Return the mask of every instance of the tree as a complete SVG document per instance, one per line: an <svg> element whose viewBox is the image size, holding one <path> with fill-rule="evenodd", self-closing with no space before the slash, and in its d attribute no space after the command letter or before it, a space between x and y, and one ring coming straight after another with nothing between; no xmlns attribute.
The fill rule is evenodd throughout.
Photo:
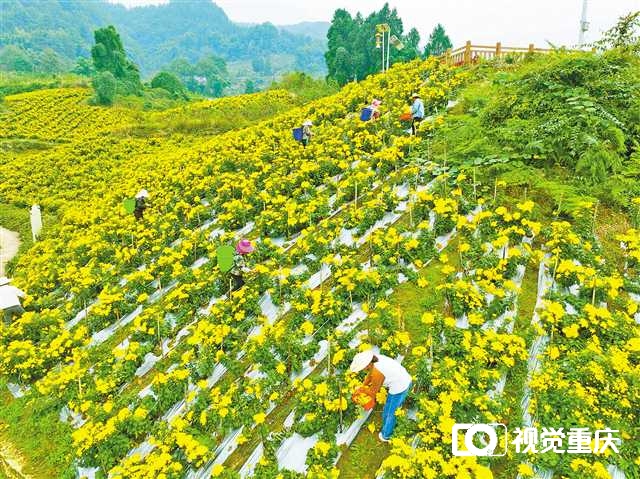
<svg viewBox="0 0 640 479"><path fill-rule="evenodd" d="M182 58L175 60L168 66L168 70L176 74L188 90L203 95L211 97L217 97L221 96L223 91L229 84L229 75L226 67L226 63L222 58L210 55L200 59L195 65L190 64L188 61Z"/></svg>
<svg viewBox="0 0 640 479"><path fill-rule="evenodd" d="M78 57L75 65L72 70L73 73L84 76L91 76L95 73L95 69L92 60L84 57Z"/></svg>
<svg viewBox="0 0 640 479"><path fill-rule="evenodd" d="M252 60L252 67L255 72L261 74L267 75L271 75L273 72L271 64L269 58L261 57L257 57Z"/></svg>
<svg viewBox="0 0 640 479"><path fill-rule="evenodd" d="M245 88L244 92L245 94L249 94L257 92L258 90L252 80L246 80L245 83Z"/></svg>
<svg viewBox="0 0 640 479"><path fill-rule="evenodd" d="M171 73L162 71L152 78L151 85L152 88L162 88L171 94L173 98L180 99L187 99L188 97L184 86L177 76Z"/></svg>
<svg viewBox="0 0 640 479"><path fill-rule="evenodd" d="M619 48L631 52L640 53L640 11L636 11L620 17L617 24L605 33L602 39L593 44L601 50Z"/></svg>
<svg viewBox="0 0 640 479"><path fill-rule="evenodd" d="M35 69L39 72L46 73L58 73L62 72L66 70L65 65L63 60L55 51L50 48L46 48L37 56L36 61Z"/></svg>
<svg viewBox="0 0 640 479"><path fill-rule="evenodd" d="M380 71L382 60L380 49L376 49L376 29L378 24L388 24L392 35L396 36L405 46L401 49L391 48L389 53L390 63L411 60L418 55L417 48L420 38L417 30L412 29L407 36L403 35L403 23L396 10L390 8L387 2L380 11L374 12L364 19L359 12L354 18L345 9L339 9L335 11L327 36L328 42L325 58L328 71L328 78L335 79L341 86L355 78L361 79L370 74Z"/></svg>
<svg viewBox="0 0 640 479"><path fill-rule="evenodd" d="M108 71L102 71L96 75L92 83L96 94L97 103L104 105L112 105L115 98L117 86L117 81L114 75Z"/></svg>
<svg viewBox="0 0 640 479"><path fill-rule="evenodd" d="M0 49L0 69L7 71L28 72L33 71L34 66L28 52L20 47L13 45L8 45Z"/></svg>
<svg viewBox="0 0 640 479"><path fill-rule="evenodd" d="M349 12L343 9L338 9L334 13L330 28L327 33L328 44L325 58L328 70L328 77L333 78L342 86L353 78L353 66L350 61L347 61L349 45L355 40L355 35L357 27Z"/></svg>
<svg viewBox="0 0 640 479"><path fill-rule="evenodd" d="M104 28L98 29L94 32L95 44L91 50L94 66L97 72L109 71L117 80L117 88L119 93L128 94L141 94L142 90L142 85L140 81L140 75L137 67L134 63L127 59L123 44L118 33L114 27L111 25Z"/></svg>
<svg viewBox="0 0 640 479"><path fill-rule="evenodd" d="M430 56L438 56L446 52L446 50L452 47L451 39L446 35L444 27L439 23L438 23L431 34L424 50L424 57L426 58Z"/></svg>
<svg viewBox="0 0 640 479"><path fill-rule="evenodd" d="M402 49L398 51L398 59L403 62L410 61L420 56L419 46L420 38L419 32L414 28L412 28L402 41L404 45Z"/></svg>
<svg viewBox="0 0 640 479"><path fill-rule="evenodd" d="M355 70L351 55L346 48L341 46L336 51L334 63L334 74L330 77L336 80L339 85L343 85L355 78Z"/></svg>

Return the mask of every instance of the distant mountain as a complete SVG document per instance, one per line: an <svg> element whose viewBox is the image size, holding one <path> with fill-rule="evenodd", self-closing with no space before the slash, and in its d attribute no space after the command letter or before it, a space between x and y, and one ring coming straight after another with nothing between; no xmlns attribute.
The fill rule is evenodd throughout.
<svg viewBox="0 0 640 479"><path fill-rule="evenodd" d="M326 42L327 38L327 33L330 26L330 22L318 21L313 22L302 22L290 25L278 25L279 28L294 34L301 35L305 35L313 38L320 39Z"/></svg>
<svg viewBox="0 0 640 479"><path fill-rule="evenodd" d="M11 45L18 46L35 55L50 47L67 64L74 63L77 57L90 57L94 29L111 24L119 31L128 54L139 67L144 77L148 77L177 58L184 58L194 63L204 56L212 54L222 57L229 63L230 71L240 70L246 78L260 77L265 82L286 70L297 69L315 75L324 74L326 70L324 56L326 41L321 34L323 22L313 22L305 29L301 24L278 28L270 24L243 26L232 22L221 8L209 0L171 1L164 5L129 8L104 1L69 0L12 0L8 2L2 0L2 28L0 32L0 47ZM252 71L251 65L257 60L261 71Z"/></svg>

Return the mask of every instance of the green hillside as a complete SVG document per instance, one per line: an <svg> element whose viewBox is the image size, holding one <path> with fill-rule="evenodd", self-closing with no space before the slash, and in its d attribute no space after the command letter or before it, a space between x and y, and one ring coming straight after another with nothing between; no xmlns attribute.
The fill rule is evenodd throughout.
<svg viewBox="0 0 640 479"><path fill-rule="evenodd" d="M268 24L241 26L230 21L222 9L209 0L173 1L163 5L128 9L122 6L101 1L63 0L50 0L42 1L16 0L2 3L2 28L0 32L0 56L6 62L5 69L27 69L36 67L44 71L71 68L79 57L90 58L94 30L109 25L114 25L121 35L129 56L139 66L144 77L148 77L178 58L183 58L192 64L211 54L224 58L230 65L242 64L244 73L268 84L273 77L288 71L297 70L321 76L326 70L323 56L326 40L316 35L312 37ZM259 58L270 62L270 72L254 71L251 67L251 61Z"/></svg>

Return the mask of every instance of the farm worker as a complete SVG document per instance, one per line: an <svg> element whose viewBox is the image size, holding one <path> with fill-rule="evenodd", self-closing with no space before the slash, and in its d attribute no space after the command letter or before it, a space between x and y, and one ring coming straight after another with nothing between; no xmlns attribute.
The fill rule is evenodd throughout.
<svg viewBox="0 0 640 479"><path fill-rule="evenodd" d="M372 115L370 119L375 120L379 118L381 114L379 108L382 103L382 101L378 99L374 99L371 104L370 107L372 111Z"/></svg>
<svg viewBox="0 0 640 479"><path fill-rule="evenodd" d="M401 364L393 359L378 353L374 353L372 349L355 354L350 367L351 372L369 371L363 385L368 388L370 394L373 398L384 384L389 390L382 414L382 428L378 436L381 441L388 442L396 425L396 410L401 407L409 392L412 382L411 376Z"/></svg>
<svg viewBox="0 0 640 479"><path fill-rule="evenodd" d="M144 211L147 207L146 200L149 196L149 192L145 189L141 189L135 197L135 204L134 215L137 221L143 218Z"/></svg>
<svg viewBox="0 0 640 479"><path fill-rule="evenodd" d="M413 93L412 96L411 114L412 120L411 130L413 135L416 135L417 124L418 124L424 119L425 113L423 101L420 98L418 93Z"/></svg>
<svg viewBox="0 0 640 479"><path fill-rule="evenodd" d="M378 99L374 99L370 105L361 110L360 117L361 120L364 121L374 120L380 117L380 113L379 108L382 102Z"/></svg>
<svg viewBox="0 0 640 479"><path fill-rule="evenodd" d="M4 276L0 278L0 310L4 310L4 322L8 327L11 323L14 315L20 317L25 312L20 303L19 297L24 297L25 293L16 287L10 285L10 279Z"/></svg>
<svg viewBox="0 0 640 479"><path fill-rule="evenodd" d="M312 121L307 119L303 122L302 127L302 139L301 141L303 145L303 147L306 147L313 135L311 130L312 122Z"/></svg>
<svg viewBox="0 0 640 479"><path fill-rule="evenodd" d="M234 264L231 273L235 283L235 287L234 290L238 289L245 284L243 274L251 270L246 265L246 256L254 251L254 248L250 240L246 239L242 239L236 245L234 257Z"/></svg>

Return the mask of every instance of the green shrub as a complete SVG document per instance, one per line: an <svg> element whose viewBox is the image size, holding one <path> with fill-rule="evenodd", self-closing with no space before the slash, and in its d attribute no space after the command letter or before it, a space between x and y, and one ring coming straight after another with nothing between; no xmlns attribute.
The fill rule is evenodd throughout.
<svg viewBox="0 0 640 479"><path fill-rule="evenodd" d="M173 98L180 99L187 99L186 89L179 79L174 74L167 72L160 72L151 80L151 88L161 88L169 92Z"/></svg>
<svg viewBox="0 0 640 479"><path fill-rule="evenodd" d="M97 103L103 105L112 105L117 91L117 82L113 74L108 71L102 71L94 79L92 83L96 94Z"/></svg>

